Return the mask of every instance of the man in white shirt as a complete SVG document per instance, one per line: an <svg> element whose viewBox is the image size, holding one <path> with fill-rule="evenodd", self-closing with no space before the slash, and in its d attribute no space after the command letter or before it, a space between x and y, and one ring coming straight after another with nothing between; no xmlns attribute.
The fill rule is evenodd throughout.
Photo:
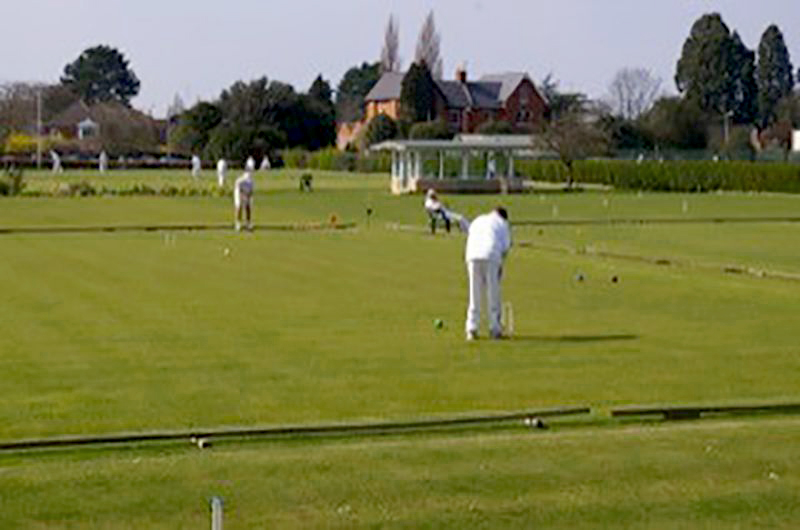
<svg viewBox="0 0 800 530"><path fill-rule="evenodd" d="M197 178L199 177L202 166L201 160L199 156L195 154L191 158L191 173L192 177Z"/></svg>
<svg viewBox="0 0 800 530"><path fill-rule="evenodd" d="M244 213L246 230L252 230L251 215L251 205L254 186L252 178L252 169L246 165L245 172L235 181L234 188L235 222L235 230L240 231L242 227L242 218Z"/></svg>
<svg viewBox="0 0 800 530"><path fill-rule="evenodd" d="M462 232L467 232L469 228L469 221L463 216L446 208L439 200L434 189L429 189L426 193L426 198L424 203L424 207L429 216L431 233L435 235L437 219L441 219L445 224L446 232L450 232L451 226L451 222L457 222Z"/></svg>
<svg viewBox="0 0 800 530"><path fill-rule="evenodd" d="M50 150L50 154L52 162L52 173L63 173L63 169L60 157L55 150Z"/></svg>
<svg viewBox="0 0 800 530"><path fill-rule="evenodd" d="M260 166L260 170L265 171L270 170L271 168L271 164L268 155L264 155L261 162Z"/></svg>
<svg viewBox="0 0 800 530"><path fill-rule="evenodd" d="M491 212L475 218L470 225L465 254L469 281L469 304L466 321L466 336L468 341L477 339L480 322L480 314L483 294L486 292L490 337L494 339L502 338L501 311L502 305L500 284L503 262L511 247L511 234L507 211L500 206Z"/></svg>
<svg viewBox="0 0 800 530"><path fill-rule="evenodd" d="M226 174L227 170L227 163L224 158L220 158L217 163L217 167L218 185L219 187L223 187L225 183Z"/></svg>
<svg viewBox="0 0 800 530"><path fill-rule="evenodd" d="M98 169L100 173L105 173L108 168L108 157L107 153L103 150L99 155L98 162Z"/></svg>

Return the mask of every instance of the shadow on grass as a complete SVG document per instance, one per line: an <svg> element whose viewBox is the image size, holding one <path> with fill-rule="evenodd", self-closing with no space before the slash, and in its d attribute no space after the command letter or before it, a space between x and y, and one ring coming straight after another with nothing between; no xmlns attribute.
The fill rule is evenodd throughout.
<svg viewBox="0 0 800 530"><path fill-rule="evenodd" d="M506 339L512 341L550 342L577 343L594 342L617 341L636 340L640 338L637 334L607 334L605 335L515 335Z"/></svg>

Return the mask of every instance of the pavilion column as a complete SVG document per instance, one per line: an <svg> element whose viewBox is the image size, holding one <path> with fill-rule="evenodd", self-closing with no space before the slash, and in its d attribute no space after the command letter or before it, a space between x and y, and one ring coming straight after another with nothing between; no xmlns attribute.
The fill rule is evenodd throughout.
<svg viewBox="0 0 800 530"><path fill-rule="evenodd" d="M440 180L444 178L444 151L439 150L439 169L438 176Z"/></svg>
<svg viewBox="0 0 800 530"><path fill-rule="evenodd" d="M469 154L468 150L462 150L462 162L461 179L467 179L469 175Z"/></svg>
<svg viewBox="0 0 800 530"><path fill-rule="evenodd" d="M391 177L396 178L398 174L398 161L397 152L393 150L392 151L391 172Z"/></svg>
<svg viewBox="0 0 800 530"><path fill-rule="evenodd" d="M414 153L414 178L422 178L422 152L418 151Z"/></svg>
<svg viewBox="0 0 800 530"><path fill-rule="evenodd" d="M508 176L509 178L514 177L514 156L512 151L508 151Z"/></svg>

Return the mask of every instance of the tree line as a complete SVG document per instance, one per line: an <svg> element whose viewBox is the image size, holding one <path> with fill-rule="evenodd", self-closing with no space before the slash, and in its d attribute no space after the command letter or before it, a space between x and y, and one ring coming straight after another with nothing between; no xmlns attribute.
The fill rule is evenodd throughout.
<svg viewBox="0 0 800 530"><path fill-rule="evenodd" d="M623 68L613 77L606 100L592 103L584 94L562 92L551 74L538 84L549 105L549 130L569 139L571 128L588 122L579 115L593 114L591 121L608 139L597 144L605 153L621 149L711 149L720 153L757 149L760 144L774 142L787 150L792 129L800 125L800 97L793 91L796 78L783 35L776 24L766 28L755 51L748 48L737 32L726 25L719 13L709 13L695 21L683 45L674 76L678 96L663 96L661 81L644 68ZM401 72L403 61L399 54L399 22L391 15L386 25L379 61L358 63L345 72L335 91L320 74L306 92L298 92L290 84L264 77L251 81L236 81L212 101L202 101L186 110L178 97L169 110L169 143L174 151L237 159L265 154L284 148L316 149L334 144L337 122L353 122L364 118L364 98L385 71ZM65 67L58 85L7 84L0 87L0 133L26 129L36 115L36 95L41 95L44 121L48 120L77 100L118 103L128 107L142 85L124 55L108 45L89 47ZM413 58L402 84L400 123L381 116L366 128L366 143L399 136L441 137L450 134L435 119L434 86L442 74L441 39L432 10L422 23ZM484 132L515 132L496 123Z"/></svg>

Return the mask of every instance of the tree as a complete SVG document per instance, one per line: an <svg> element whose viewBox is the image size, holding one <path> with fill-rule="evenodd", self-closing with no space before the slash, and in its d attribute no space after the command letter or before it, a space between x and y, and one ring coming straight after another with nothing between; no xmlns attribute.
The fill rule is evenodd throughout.
<svg viewBox="0 0 800 530"><path fill-rule="evenodd" d="M391 15L387 24L384 37L384 42L381 54L381 58L380 67L381 73L386 72L397 72L401 70L401 60L399 54L399 26L394 15Z"/></svg>
<svg viewBox="0 0 800 530"><path fill-rule="evenodd" d="M755 121L757 112L756 106L757 96L757 88L755 74L756 70L755 61L755 53L747 48L741 40L737 32L732 35L731 49L732 63L736 66L733 71L731 105L730 113L734 123L751 125Z"/></svg>
<svg viewBox="0 0 800 530"><path fill-rule="evenodd" d="M217 105L206 102L199 102L180 116L177 127L172 135L171 140L176 148L187 153L199 153L203 151L208 143L211 131L222 122L222 113Z"/></svg>
<svg viewBox="0 0 800 530"><path fill-rule="evenodd" d="M398 134L398 127L396 122L390 117L384 114L378 114L369 123L364 134L364 139L367 146L396 138Z"/></svg>
<svg viewBox="0 0 800 530"><path fill-rule="evenodd" d="M140 83L125 57L117 50L106 45L101 45L86 49L74 62L65 66L61 82L89 104L100 101L117 101L130 107L130 100L139 93Z"/></svg>
<svg viewBox="0 0 800 530"><path fill-rule="evenodd" d="M436 29L433 11L430 11L425 20L421 29L416 46L415 57L415 64L425 63L434 79L441 79L443 67L440 55L440 43L441 39Z"/></svg>
<svg viewBox="0 0 800 530"><path fill-rule="evenodd" d="M452 139L454 135L453 132L445 121L441 120L433 120L435 121L419 122L414 124L409 131L409 138L416 140L447 140Z"/></svg>
<svg viewBox="0 0 800 530"><path fill-rule="evenodd" d="M735 63L738 55L735 53L736 43L729 30L718 13L705 14L695 22L683 47L681 56L677 64L675 80L678 90L691 100L695 101L702 111L722 114L735 110L736 81L741 75L741 67Z"/></svg>
<svg viewBox="0 0 800 530"><path fill-rule="evenodd" d="M332 100L332 91L329 83L319 75L312 84L307 95L304 109L306 116L305 124L307 131L307 137L304 143L308 148L312 150L333 145L336 139L336 118L335 107Z"/></svg>
<svg viewBox="0 0 800 530"><path fill-rule="evenodd" d="M659 95L661 84L661 79L652 75L650 71L644 68L624 68L617 72L609 87L610 99L613 114L628 120L635 120L650 108Z"/></svg>
<svg viewBox="0 0 800 530"><path fill-rule="evenodd" d="M364 116L364 98L380 78L380 63L364 63L359 66L351 67L345 74L337 87L336 104L337 119L341 122L350 122L362 120Z"/></svg>
<svg viewBox="0 0 800 530"><path fill-rule="evenodd" d="M412 64L402 81L400 100L400 113L403 119L412 123L436 119L436 96L437 88L425 61Z"/></svg>
<svg viewBox="0 0 800 530"><path fill-rule="evenodd" d="M770 25L762 35L758 49L757 83L758 91L758 111L759 123L762 128L774 123L778 104L782 98L790 94L794 85L793 70L788 51L782 33L776 25Z"/></svg>
<svg viewBox="0 0 800 530"><path fill-rule="evenodd" d="M572 109L545 124L542 133L534 137L542 140L547 147L556 153L567 171L567 186L571 187L574 180L574 161L592 156L605 154L609 146L609 138L607 132L599 126L599 120L584 110Z"/></svg>
<svg viewBox="0 0 800 530"><path fill-rule="evenodd" d="M553 73L549 73L540 84L540 91L546 101L548 106L547 115L547 119L556 119L562 115L571 112L578 112L584 107L588 98L583 93L564 93L559 90L558 85L558 81L554 79Z"/></svg>
<svg viewBox="0 0 800 530"><path fill-rule="evenodd" d="M183 100L177 92L174 97L172 102L167 109L167 117L168 121L172 122L179 119L180 115L184 113L186 109Z"/></svg>
<svg viewBox="0 0 800 530"><path fill-rule="evenodd" d="M663 97L656 101L651 109L641 119L645 129L650 135L655 145L662 148L695 149L706 149L708 142L708 117L699 107L696 101L678 97Z"/></svg>

